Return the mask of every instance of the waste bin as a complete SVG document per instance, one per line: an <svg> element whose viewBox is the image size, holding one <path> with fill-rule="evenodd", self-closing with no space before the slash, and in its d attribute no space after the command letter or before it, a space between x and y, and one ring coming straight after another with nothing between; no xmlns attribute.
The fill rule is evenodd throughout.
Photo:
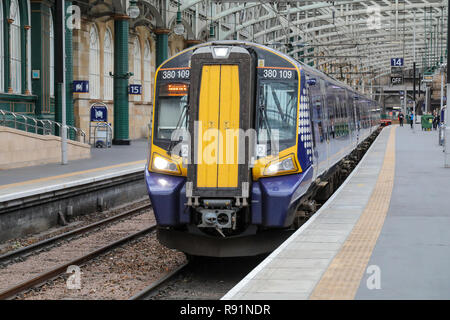
<svg viewBox="0 0 450 320"><path fill-rule="evenodd" d="M432 127L433 117L432 115L422 115L421 120L421 124L422 130L431 131Z"/></svg>

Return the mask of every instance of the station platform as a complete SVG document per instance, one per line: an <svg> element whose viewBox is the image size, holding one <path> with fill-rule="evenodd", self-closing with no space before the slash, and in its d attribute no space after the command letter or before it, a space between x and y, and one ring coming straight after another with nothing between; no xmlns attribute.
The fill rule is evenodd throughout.
<svg viewBox="0 0 450 320"><path fill-rule="evenodd" d="M91 158L73 161L69 161L67 165L61 165L60 163L35 166L5 170L0 170L0 203L34 195L89 183L143 170L145 166L148 149L148 143L146 139L133 140L129 146L114 145L110 148L92 148Z"/></svg>
<svg viewBox="0 0 450 320"><path fill-rule="evenodd" d="M450 199L449 195L450 181L450 169L444 167L444 155L438 143L437 131L423 131L416 125L414 131L408 126L401 127L394 125L383 129L359 164L343 184L323 206L299 229L224 296L222 300L292 299L450 299Z"/></svg>

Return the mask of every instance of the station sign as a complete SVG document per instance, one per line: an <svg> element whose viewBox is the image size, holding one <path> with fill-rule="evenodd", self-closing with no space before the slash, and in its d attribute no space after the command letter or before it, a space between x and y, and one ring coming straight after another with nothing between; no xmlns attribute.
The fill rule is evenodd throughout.
<svg viewBox="0 0 450 320"><path fill-rule="evenodd" d="M394 85L399 85L403 84L403 76L391 76L391 84Z"/></svg>
<svg viewBox="0 0 450 320"><path fill-rule="evenodd" d="M32 70L32 79L40 79L40 70Z"/></svg>
<svg viewBox="0 0 450 320"><path fill-rule="evenodd" d="M89 81L81 80L74 80L73 83L73 93L89 93Z"/></svg>
<svg viewBox="0 0 450 320"><path fill-rule="evenodd" d="M132 95L141 95L142 93L142 85L136 84L130 84L129 87L129 94Z"/></svg>
<svg viewBox="0 0 450 320"><path fill-rule="evenodd" d="M95 104L91 105L90 112L90 121L93 122L107 122L108 120L108 109L106 105L102 103L93 103Z"/></svg>
<svg viewBox="0 0 450 320"><path fill-rule="evenodd" d="M404 58L391 58L391 67L403 67L404 65Z"/></svg>

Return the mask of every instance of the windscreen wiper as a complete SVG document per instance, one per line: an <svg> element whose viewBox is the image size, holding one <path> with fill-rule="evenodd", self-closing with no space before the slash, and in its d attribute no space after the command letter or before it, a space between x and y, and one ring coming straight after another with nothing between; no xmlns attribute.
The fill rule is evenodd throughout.
<svg viewBox="0 0 450 320"><path fill-rule="evenodd" d="M268 136L265 138L269 141L271 141L272 137L272 132L270 124L268 118L266 108L264 104L260 104L259 108L260 112L260 123L262 122L267 130ZM267 144L267 140L266 143L265 141L266 145L268 145L267 149L268 148L267 152L271 151L271 143Z"/></svg>
<svg viewBox="0 0 450 320"><path fill-rule="evenodd" d="M181 126L182 121L183 123L184 118L187 118L187 114L189 107L189 106L187 103L186 106L185 104L178 120L175 129L171 132L177 131ZM168 149L168 154L171 155L172 149L173 149L175 145L174 140L171 139ZM175 141L178 142L181 140L177 140L179 141Z"/></svg>
<svg viewBox="0 0 450 320"><path fill-rule="evenodd" d="M281 105L277 95L274 88L272 86L271 89L272 96L274 100L277 107L278 111L279 112L282 119L282 121L286 121L286 117L281 107Z"/></svg>

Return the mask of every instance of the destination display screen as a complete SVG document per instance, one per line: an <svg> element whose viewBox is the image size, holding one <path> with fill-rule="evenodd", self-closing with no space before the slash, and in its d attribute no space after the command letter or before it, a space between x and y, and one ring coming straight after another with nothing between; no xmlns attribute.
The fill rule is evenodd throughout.
<svg viewBox="0 0 450 320"><path fill-rule="evenodd" d="M184 83L169 83L162 86L161 87L160 92L160 96L167 96L165 97L172 96L183 96L188 94L189 88L188 84Z"/></svg>

